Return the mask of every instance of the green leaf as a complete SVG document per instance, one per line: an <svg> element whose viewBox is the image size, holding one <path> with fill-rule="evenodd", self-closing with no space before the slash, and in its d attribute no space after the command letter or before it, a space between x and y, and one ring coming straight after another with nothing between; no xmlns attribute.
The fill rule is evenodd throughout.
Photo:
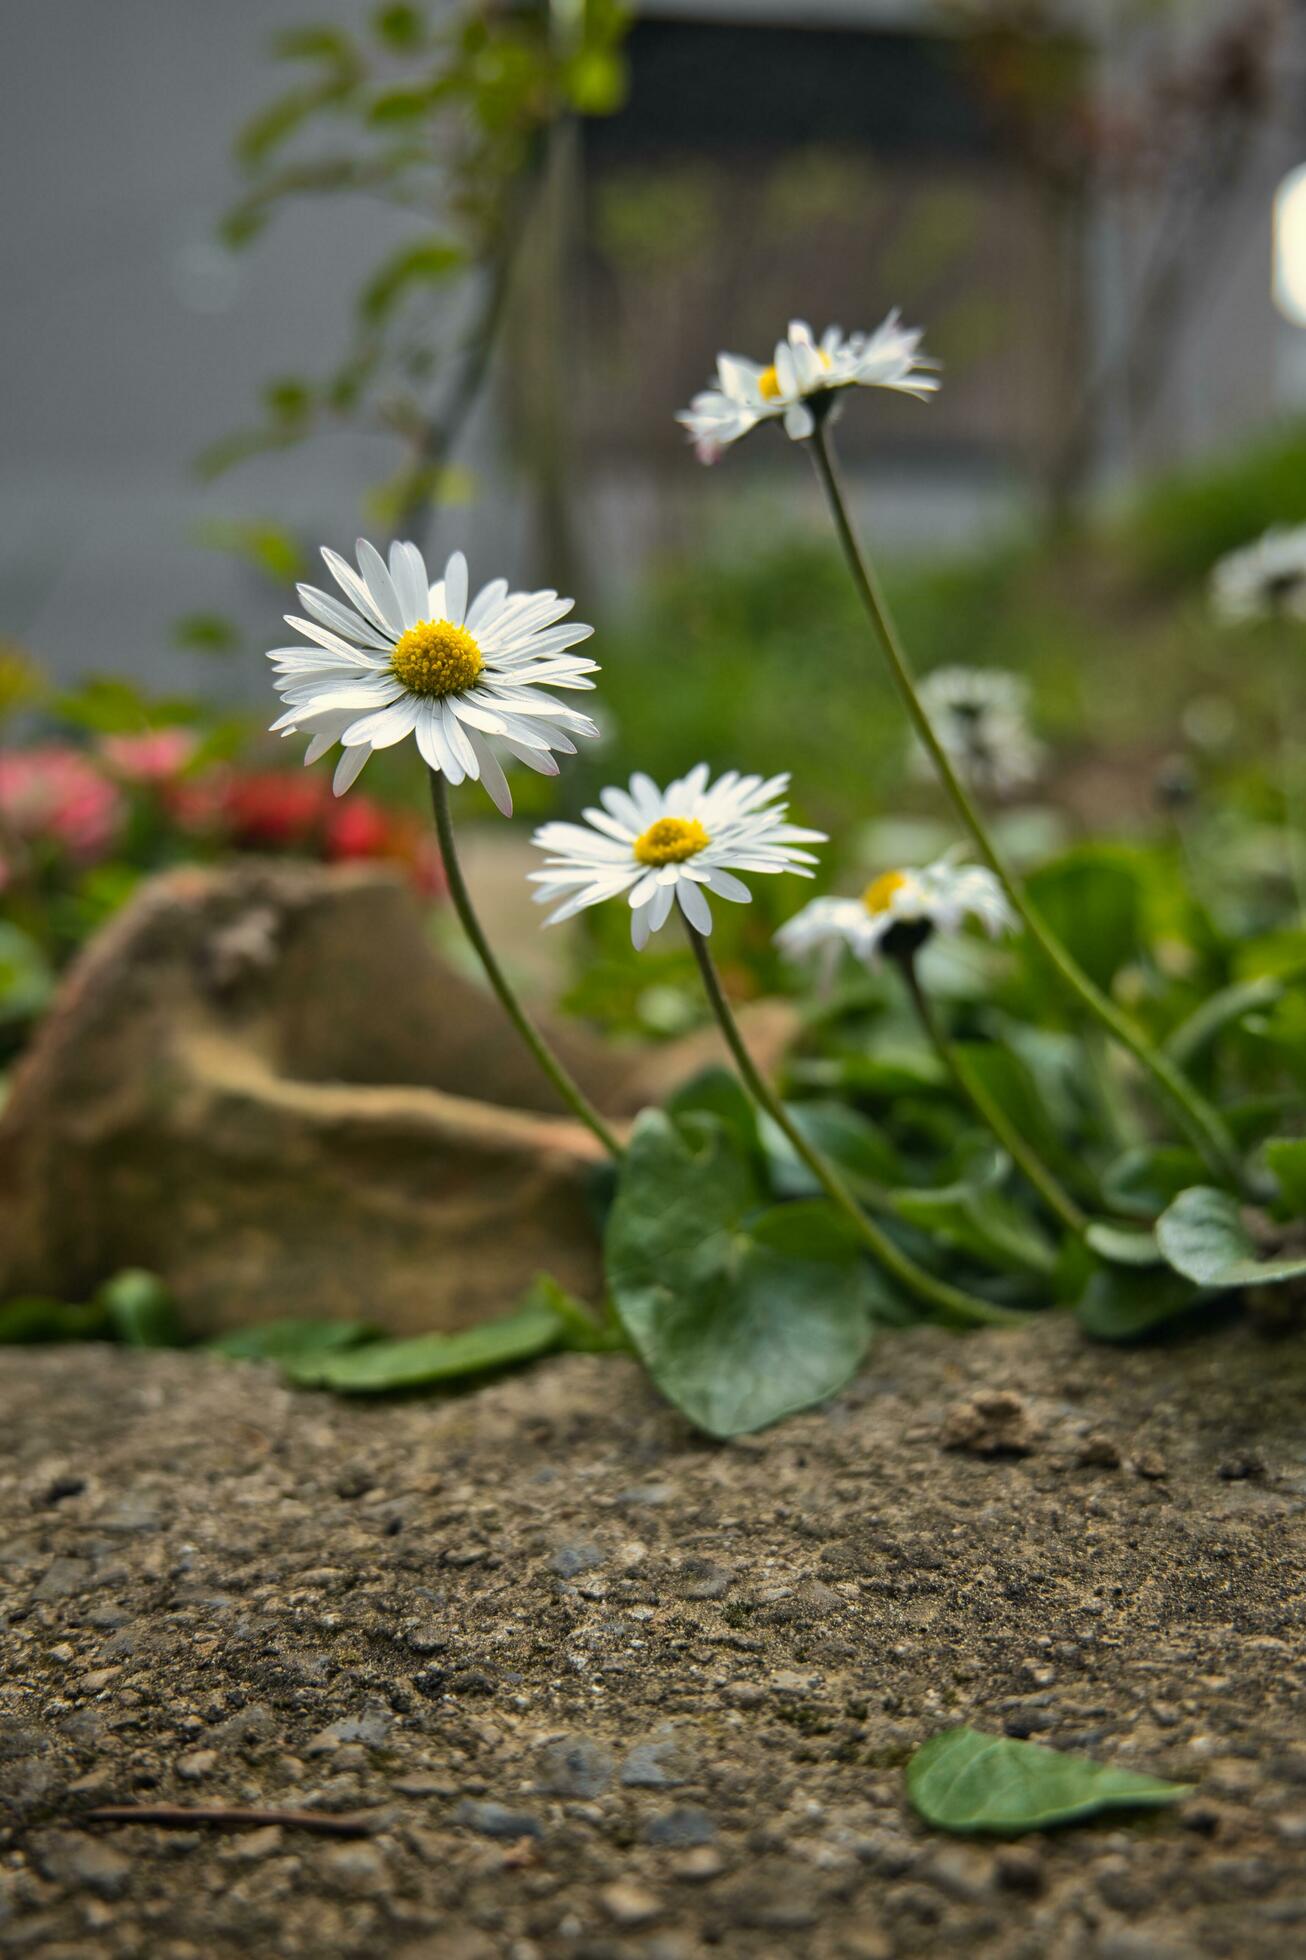
<svg viewBox="0 0 1306 1960"><path fill-rule="evenodd" d="M1157 1221L1155 1236L1170 1267L1198 1285L1222 1289L1278 1283L1306 1277L1306 1254L1268 1259L1261 1257L1243 1221L1238 1203L1230 1194L1212 1187L1194 1186L1182 1192Z"/></svg>
<svg viewBox="0 0 1306 1960"><path fill-rule="evenodd" d="M273 157L319 109L338 103L348 91L352 78L343 62L321 81L287 91L263 107L244 123L237 135L234 148L237 163L247 174L257 171ZM243 243L228 236L227 243Z"/></svg>
<svg viewBox="0 0 1306 1960"><path fill-rule="evenodd" d="M1306 1219L1306 1139L1290 1138L1272 1138L1264 1145L1264 1155L1267 1166L1277 1182L1281 1204L1293 1219Z"/></svg>
<svg viewBox="0 0 1306 1960"><path fill-rule="evenodd" d="M564 1324L551 1306L532 1304L511 1315L449 1335L435 1333L404 1339L382 1339L339 1352L289 1359L284 1363L288 1377L301 1385L323 1387L350 1394L370 1394L429 1387L512 1366L536 1358L564 1344Z"/></svg>
<svg viewBox="0 0 1306 1960"><path fill-rule="evenodd" d="M621 107L625 99L627 82L626 65L619 55L607 49L584 48L565 64L563 80L572 107L582 115L604 116L612 114Z"/></svg>
<svg viewBox="0 0 1306 1960"><path fill-rule="evenodd" d="M437 240L403 248L388 258L363 288L358 301L361 316L371 324L378 324L410 290L418 285L439 283L464 266L467 257L460 246Z"/></svg>
<svg viewBox="0 0 1306 1960"><path fill-rule="evenodd" d="M75 1304L37 1296L23 1296L0 1304L0 1345L32 1344L102 1338L108 1330L107 1314L98 1304Z"/></svg>
<svg viewBox="0 0 1306 1960"><path fill-rule="evenodd" d="M54 975L37 942L11 923L0 920L0 1028L7 1023L21 1023L33 1019L47 1005L54 991Z"/></svg>
<svg viewBox="0 0 1306 1960"><path fill-rule="evenodd" d="M870 1119L845 1103L821 1100L785 1104L787 1113L804 1138L838 1166L856 1193L870 1200L887 1198L886 1187L902 1175L897 1151ZM774 1121L764 1114L757 1125L771 1167L774 1190L781 1196L825 1195L822 1186Z"/></svg>
<svg viewBox="0 0 1306 1960"><path fill-rule="evenodd" d="M1088 1226L1084 1235L1089 1247L1103 1259L1114 1264L1136 1267L1154 1267L1164 1262L1153 1231L1118 1226L1104 1221L1095 1221Z"/></svg>
<svg viewBox="0 0 1306 1960"><path fill-rule="evenodd" d="M954 1042L952 1052L964 1079L978 1084L980 1092L994 1103L1042 1158L1064 1175L1073 1175L1077 1166L1048 1114L1032 1070L1024 1059L995 1042Z"/></svg>
<svg viewBox="0 0 1306 1960"><path fill-rule="evenodd" d="M783 1207L753 1216L760 1196L753 1166L721 1124L704 1115L687 1119L679 1129L662 1111L645 1111L634 1127L607 1230L606 1257L610 1294L631 1341L661 1390L699 1429L722 1438L757 1430L834 1393L854 1375L868 1344L875 1284L845 1224L824 1204Z"/></svg>
<svg viewBox="0 0 1306 1960"><path fill-rule="evenodd" d="M276 58L283 60L309 60L324 61L343 68L352 68L357 62L357 53L350 37L340 30L324 26L308 26L280 31L272 40L272 50Z"/></svg>
<svg viewBox="0 0 1306 1960"><path fill-rule="evenodd" d="M1087 844L1078 846L1032 874L1027 881L1027 893L1052 930L1099 987L1109 989L1117 973L1138 958L1142 943L1142 886L1136 854L1120 846Z"/></svg>
<svg viewBox="0 0 1306 1960"><path fill-rule="evenodd" d="M1101 1181L1104 1200L1114 1209L1142 1218L1152 1219L1183 1189L1200 1179L1203 1167L1201 1159L1193 1149L1184 1145L1136 1146L1125 1152L1109 1166Z"/></svg>
<svg viewBox="0 0 1306 1960"><path fill-rule="evenodd" d="M1114 1264L1094 1271L1074 1309L1077 1321L1090 1338L1113 1343L1129 1343L1147 1338L1207 1304L1207 1295L1164 1266L1145 1269Z"/></svg>
<svg viewBox="0 0 1306 1960"><path fill-rule="evenodd" d="M129 1268L118 1272L97 1290L94 1304L104 1309L116 1338L130 1346L148 1348L169 1348L183 1345L186 1337L172 1296L157 1275L141 1269Z"/></svg>
<svg viewBox="0 0 1306 1960"><path fill-rule="evenodd" d="M373 17L374 30L381 41L397 52L409 52L421 46L425 38L425 21L421 8L410 4L388 4L379 7Z"/></svg>
<svg viewBox="0 0 1306 1960"><path fill-rule="evenodd" d="M1006 1154L986 1142L974 1157L966 1176L948 1186L894 1191L891 1200L892 1211L905 1222L938 1236L943 1242L999 1268L1049 1277L1055 1269L1055 1248L1002 1193L999 1187L1010 1166Z"/></svg>
<svg viewBox="0 0 1306 1960"><path fill-rule="evenodd" d="M264 574L278 586L289 585L304 577L308 568L304 553L292 534L276 524L254 520L233 520L211 519L198 526L196 534L199 542L208 548L231 554Z"/></svg>
<svg viewBox="0 0 1306 1960"><path fill-rule="evenodd" d="M1189 1069L1225 1028L1242 1020L1249 1014L1274 1006L1284 991L1284 984L1276 978L1264 977L1234 984L1213 994L1171 1033L1164 1045L1170 1059L1182 1068Z"/></svg>
<svg viewBox="0 0 1306 1960"><path fill-rule="evenodd" d="M1187 1795L1191 1786L1168 1782L1027 1741L992 1737L963 1726L935 1736L915 1753L905 1770L908 1794L919 1814L933 1826L957 1834L1017 1835L1078 1821L1113 1809L1153 1809L1172 1804Z"/></svg>
<svg viewBox="0 0 1306 1960"><path fill-rule="evenodd" d="M184 650L215 656L224 656L237 652L242 644L240 631L229 616L215 611L200 611L179 616L172 624L171 637L174 644Z"/></svg>
<svg viewBox="0 0 1306 1960"><path fill-rule="evenodd" d="M727 1067L713 1066L702 1071L676 1090L667 1101L666 1111L677 1123L686 1116L707 1114L716 1118L732 1138L737 1149L744 1157L755 1156L760 1150L758 1119L755 1107L737 1075Z"/></svg>
<svg viewBox="0 0 1306 1960"><path fill-rule="evenodd" d="M284 1362L306 1360L352 1348L377 1337L378 1330L360 1320L305 1320L286 1318L236 1330L207 1343L209 1351L234 1359L261 1360Z"/></svg>

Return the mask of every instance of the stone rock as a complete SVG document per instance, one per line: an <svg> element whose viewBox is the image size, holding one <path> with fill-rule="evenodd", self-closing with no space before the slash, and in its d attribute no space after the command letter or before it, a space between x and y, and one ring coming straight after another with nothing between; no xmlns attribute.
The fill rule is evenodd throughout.
<svg viewBox="0 0 1306 1960"><path fill-rule="evenodd" d="M572 1735L559 1738L547 1744L539 1751L538 1760L541 1788L550 1794L588 1800L603 1794L611 1782L615 1767L615 1759L610 1749L585 1737Z"/></svg>
<svg viewBox="0 0 1306 1960"><path fill-rule="evenodd" d="M689 1781L696 1773L697 1764L691 1748L676 1731L668 1728L660 1731L630 1749L621 1766L620 1781L626 1787L667 1788Z"/></svg>
<svg viewBox="0 0 1306 1960"><path fill-rule="evenodd" d="M77 1832L53 1833L41 1847L40 1864L49 1876L64 1884L89 1891L102 1899L117 1899L126 1891L131 1875L131 1864L125 1855L103 1840Z"/></svg>
<svg viewBox="0 0 1306 1960"><path fill-rule="evenodd" d="M657 1896L647 1888L633 1881L620 1880L603 1887L598 1896L603 1909L616 1925L626 1928L637 1928L651 1923L660 1915L662 1908Z"/></svg>
<svg viewBox="0 0 1306 1960"><path fill-rule="evenodd" d="M682 1805L665 1814L651 1818L645 1825L644 1834L645 1842L652 1846L677 1848L700 1847L711 1843L716 1835L716 1826L710 1815L698 1806Z"/></svg>
<svg viewBox="0 0 1306 1960"><path fill-rule="evenodd" d="M153 878L84 950L14 1075L0 1125L0 1293L80 1298L116 1269L139 1265L161 1275L197 1335L283 1316L304 1301L317 1316L366 1317L398 1333L462 1327L503 1309L541 1269L582 1294L596 1286L600 1263L586 1186L603 1157L597 1142L560 1107L489 993L434 953L418 906L399 880L373 867L325 867L268 861L213 870L188 868ZM588 1093L616 1119L631 1113L710 1057L698 1037L647 1056L605 1047L566 1026L548 1032ZM764 1063L793 1022L773 1005L754 1015L753 1040Z"/></svg>
<svg viewBox="0 0 1306 1960"><path fill-rule="evenodd" d="M538 1819L530 1813L512 1809L498 1802L472 1799L465 1799L456 1806L452 1821L480 1835L513 1841L525 1838L539 1838L542 1834L542 1827Z"/></svg>
<svg viewBox="0 0 1306 1960"><path fill-rule="evenodd" d="M961 1450L980 1456L1028 1455L1038 1447L1040 1430L1025 1399L1012 1390L984 1388L949 1409L940 1433L940 1440L945 1448Z"/></svg>

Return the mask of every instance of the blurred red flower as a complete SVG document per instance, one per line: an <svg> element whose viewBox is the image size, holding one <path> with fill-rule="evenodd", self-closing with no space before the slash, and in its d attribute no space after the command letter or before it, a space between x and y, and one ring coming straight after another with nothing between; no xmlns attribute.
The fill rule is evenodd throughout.
<svg viewBox="0 0 1306 1960"><path fill-rule="evenodd" d="M23 845L48 844L84 864L102 857L114 841L124 812L120 793L81 751L69 746L50 744L0 755L0 834Z"/></svg>

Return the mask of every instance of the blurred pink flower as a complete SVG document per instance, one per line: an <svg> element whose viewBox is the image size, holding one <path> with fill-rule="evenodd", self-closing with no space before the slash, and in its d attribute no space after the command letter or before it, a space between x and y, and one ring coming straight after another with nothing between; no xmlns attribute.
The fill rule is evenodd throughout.
<svg viewBox="0 0 1306 1960"><path fill-rule="evenodd" d="M169 782L176 778L191 760L198 748L198 740L193 731L179 727L169 727L141 733L105 736L100 745L100 752L105 762L117 776L135 785L152 785Z"/></svg>
<svg viewBox="0 0 1306 1960"><path fill-rule="evenodd" d="M93 763L79 750L61 745L48 745L0 755L0 830L24 844L52 843L79 861L90 862L103 855L112 843L122 815L122 798L117 788L97 771Z"/></svg>

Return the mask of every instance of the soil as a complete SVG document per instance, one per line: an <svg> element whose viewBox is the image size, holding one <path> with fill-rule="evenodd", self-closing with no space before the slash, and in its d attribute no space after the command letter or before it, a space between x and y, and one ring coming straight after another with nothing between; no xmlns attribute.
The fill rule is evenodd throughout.
<svg viewBox="0 0 1306 1960"><path fill-rule="evenodd" d="M828 1408L732 1447L696 1439L625 1360L568 1356L459 1399L364 1406L286 1390L270 1370L179 1354L88 1348L6 1353L0 1392L0 1648L0 1954L196 1960L255 1955L460 1960L690 1960L706 1954L872 1960L935 1954L1102 1960L1306 1951L1306 1614L1306 1342L1239 1329L1148 1352L1088 1349L1064 1318L1012 1335L886 1334L860 1381ZM902 1764L928 1734L963 1721L1194 1783L1179 1807L1001 1844L929 1832L905 1803ZM231 1832L92 1822L99 1805L164 1802L365 1817L354 1839L271 1821Z"/></svg>

